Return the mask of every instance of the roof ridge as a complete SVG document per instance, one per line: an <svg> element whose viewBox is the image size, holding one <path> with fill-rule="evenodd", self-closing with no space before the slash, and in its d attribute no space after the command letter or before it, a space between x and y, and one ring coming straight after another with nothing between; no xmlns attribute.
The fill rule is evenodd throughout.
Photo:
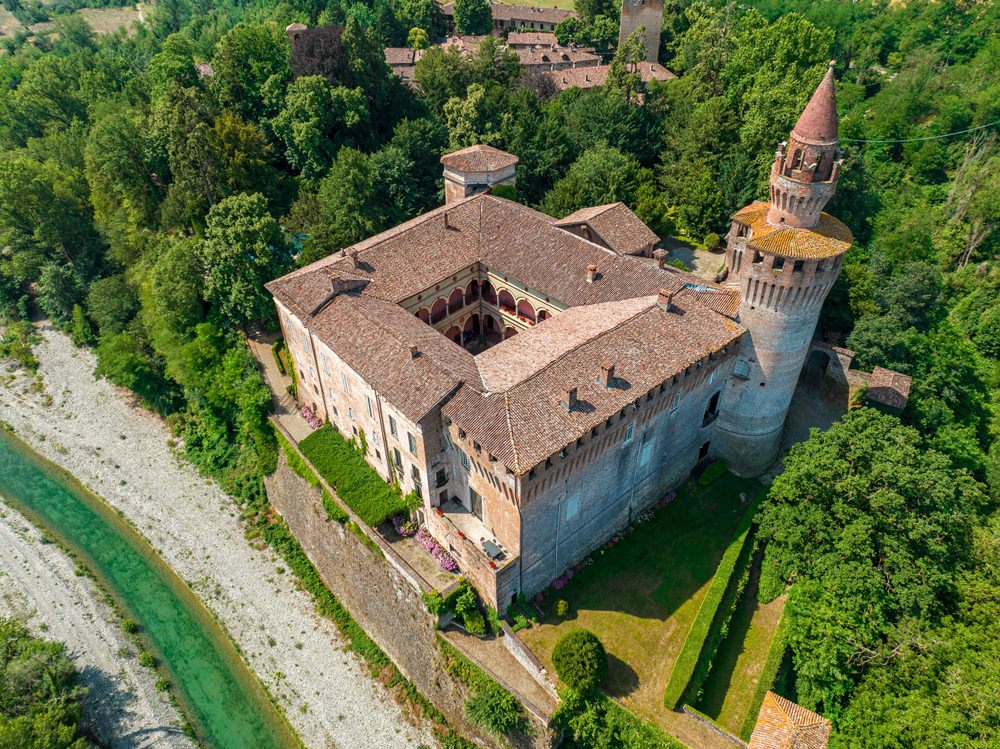
<svg viewBox="0 0 1000 749"><path fill-rule="evenodd" d="M510 412L510 404L508 391L504 391L503 395L504 399L504 414L507 425L509 438L513 453L514 459L514 467L515 471L520 471L520 459L518 447L515 438Z"/></svg>
<svg viewBox="0 0 1000 749"><path fill-rule="evenodd" d="M647 297L636 297L632 299L649 299L653 301L618 321L615 325L604 330L591 337L584 339L567 349L538 369L532 372L531 377L533 378L544 372L563 359L583 346L594 342L613 332L627 323L656 306L656 297L649 296ZM524 379L503 391L505 395L514 389L524 384ZM574 309L579 309L596 305L580 305ZM620 304L620 302L603 302L597 304Z"/></svg>

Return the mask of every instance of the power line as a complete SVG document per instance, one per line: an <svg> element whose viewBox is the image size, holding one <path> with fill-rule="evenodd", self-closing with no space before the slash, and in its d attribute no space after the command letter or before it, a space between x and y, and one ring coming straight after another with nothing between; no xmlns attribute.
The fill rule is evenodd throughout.
<svg viewBox="0 0 1000 749"><path fill-rule="evenodd" d="M1000 120L984 125L950 133L906 139L884 140L875 140L844 138L840 138L839 141L844 141L862 143L901 143L932 140L964 134L992 127L1000 124Z"/></svg>

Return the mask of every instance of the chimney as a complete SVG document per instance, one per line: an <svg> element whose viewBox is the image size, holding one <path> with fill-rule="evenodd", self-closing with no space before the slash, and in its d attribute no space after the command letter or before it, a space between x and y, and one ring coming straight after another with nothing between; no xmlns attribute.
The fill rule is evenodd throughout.
<svg viewBox="0 0 1000 749"><path fill-rule="evenodd" d="M667 251L661 248L654 250L652 254L657 263L658 268L664 269L666 264Z"/></svg>
<svg viewBox="0 0 1000 749"><path fill-rule="evenodd" d="M449 221L448 212L446 211L442 213L445 230L448 230L452 228Z"/></svg>
<svg viewBox="0 0 1000 749"><path fill-rule="evenodd" d="M597 264L589 264L587 267L587 283L592 283L595 281L597 272Z"/></svg>
<svg viewBox="0 0 1000 749"><path fill-rule="evenodd" d="M601 383L606 387L613 387L615 380L615 370L614 363L609 360L601 361L600 367L601 373Z"/></svg>
<svg viewBox="0 0 1000 749"><path fill-rule="evenodd" d="M411 344L409 347L409 351L411 359L416 359L419 355L419 351L416 345Z"/></svg>
<svg viewBox="0 0 1000 749"><path fill-rule="evenodd" d="M573 410L577 403L577 390L576 386L566 384L564 387L563 393L560 404L565 411L569 412Z"/></svg>
<svg viewBox="0 0 1000 749"><path fill-rule="evenodd" d="M352 250L348 253L352 263L352 267L358 268L359 264L359 254L357 250Z"/></svg>
<svg viewBox="0 0 1000 749"><path fill-rule="evenodd" d="M672 301L674 294L669 290L662 288L659 290L657 302L658 306L665 311L671 311Z"/></svg>

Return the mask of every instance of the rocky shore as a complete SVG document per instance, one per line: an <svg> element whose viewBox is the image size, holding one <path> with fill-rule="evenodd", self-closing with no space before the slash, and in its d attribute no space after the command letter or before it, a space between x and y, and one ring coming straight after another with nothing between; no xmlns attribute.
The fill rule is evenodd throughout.
<svg viewBox="0 0 1000 749"><path fill-rule="evenodd" d="M191 587L234 639L250 666L280 705L308 748L405 747L435 744L428 730L411 724L383 687L373 680L358 658L345 649L343 640L332 623L316 615L312 601L270 550L254 548L244 537L235 504L219 487L176 454L168 431L159 418L136 405L128 394L93 376L95 361L91 351L75 348L64 334L44 328L36 352L45 389L34 388L28 376L8 373L0 377L0 418L37 451L67 470L127 519ZM65 638L71 650L79 646L70 636Z"/></svg>

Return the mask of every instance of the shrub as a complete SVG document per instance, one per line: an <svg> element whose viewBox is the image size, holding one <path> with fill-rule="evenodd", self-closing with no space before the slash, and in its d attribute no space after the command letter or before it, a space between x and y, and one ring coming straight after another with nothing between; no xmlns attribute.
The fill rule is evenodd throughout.
<svg viewBox="0 0 1000 749"><path fill-rule="evenodd" d="M714 232L710 232L705 235L703 242L707 249L711 250L718 246L720 239L720 235Z"/></svg>
<svg viewBox="0 0 1000 749"><path fill-rule="evenodd" d="M351 445L328 423L300 442L299 447L302 453L336 491L340 498L369 526L375 527L395 515L408 512L411 508L409 500L401 495L398 489L385 483L379 475Z"/></svg>
<svg viewBox="0 0 1000 749"><path fill-rule="evenodd" d="M135 634L138 630L138 625L135 619L127 618L122 621L121 625L124 632L128 634Z"/></svg>
<svg viewBox="0 0 1000 749"><path fill-rule="evenodd" d="M600 640L590 631L582 629L575 629L562 636L553 649L552 657L554 666L559 679L574 690L583 691L591 691L601 686L607 675L607 654Z"/></svg>
<svg viewBox="0 0 1000 749"><path fill-rule="evenodd" d="M687 695L697 694L707 676L716 650L724 636L730 619L747 580L753 547L751 526L760 498L749 506L723 556L674 664L664 696L664 704L670 709L676 709Z"/></svg>
<svg viewBox="0 0 1000 749"><path fill-rule="evenodd" d="M486 624L483 615L477 610L466 613L463 617L463 625L467 632L472 635L481 636L486 634Z"/></svg>
<svg viewBox="0 0 1000 749"><path fill-rule="evenodd" d="M138 661L139 665L148 668L155 668L157 664L157 661L154 655L146 651L141 651L138 657Z"/></svg>
<svg viewBox="0 0 1000 749"><path fill-rule="evenodd" d="M494 634L499 634L502 629L502 623L498 611L491 606L487 606L487 621L490 631Z"/></svg>
<svg viewBox="0 0 1000 749"><path fill-rule="evenodd" d="M725 474L727 467L723 461L717 460L709 465L702 474L698 481L700 486L708 486L720 478Z"/></svg>
<svg viewBox="0 0 1000 749"><path fill-rule="evenodd" d="M496 736L502 737L507 735L519 727L523 722L520 706L516 699L508 692L501 688L486 690L469 699L466 704L467 715L470 719Z"/></svg>
<svg viewBox="0 0 1000 749"><path fill-rule="evenodd" d="M672 259L667 261L667 265L688 272L690 271L690 267L680 259Z"/></svg>
<svg viewBox="0 0 1000 749"><path fill-rule="evenodd" d="M685 745L665 733L659 728L645 721L599 692L581 694L565 689L561 694L563 699L552 721L565 734L567 745L582 747L614 747L618 749L684 749Z"/></svg>
<svg viewBox="0 0 1000 749"><path fill-rule="evenodd" d="M322 505L326 515L329 520L337 522L341 524L345 524L349 521L350 517L340 506L328 492L324 489L322 492Z"/></svg>
<svg viewBox="0 0 1000 749"><path fill-rule="evenodd" d="M569 612L569 603L563 599L558 599L554 605L554 614L556 618L563 619Z"/></svg>
<svg viewBox="0 0 1000 749"><path fill-rule="evenodd" d="M273 343L271 349L275 362L280 374L285 375L287 374L286 366L282 356L283 341L280 339Z"/></svg>

